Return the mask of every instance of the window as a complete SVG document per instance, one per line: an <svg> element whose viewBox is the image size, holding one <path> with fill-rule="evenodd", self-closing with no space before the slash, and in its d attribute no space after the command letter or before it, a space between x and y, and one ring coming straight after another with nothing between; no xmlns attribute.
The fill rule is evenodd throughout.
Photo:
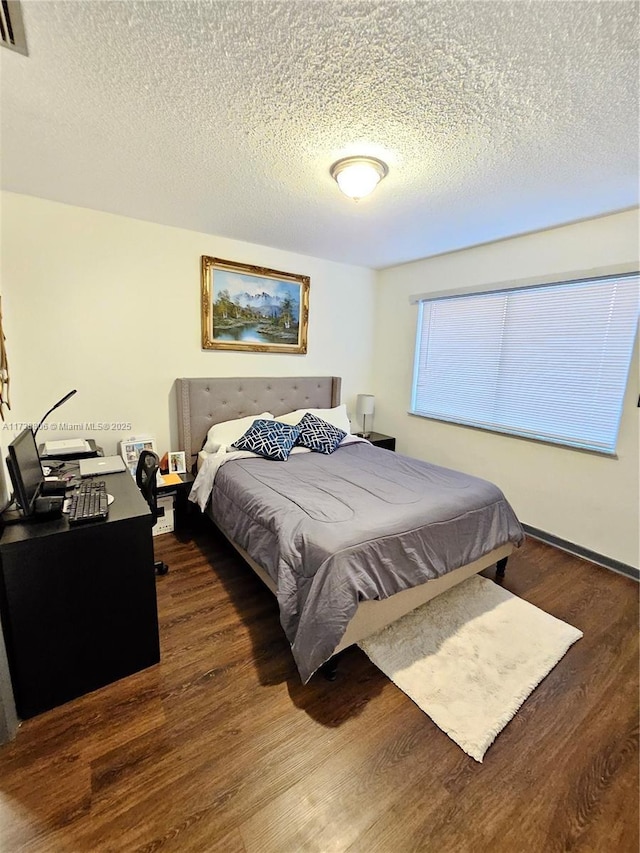
<svg viewBox="0 0 640 853"><path fill-rule="evenodd" d="M638 321L638 273L465 295L420 298L411 412L418 415L611 454L615 452L619 423Z"/></svg>

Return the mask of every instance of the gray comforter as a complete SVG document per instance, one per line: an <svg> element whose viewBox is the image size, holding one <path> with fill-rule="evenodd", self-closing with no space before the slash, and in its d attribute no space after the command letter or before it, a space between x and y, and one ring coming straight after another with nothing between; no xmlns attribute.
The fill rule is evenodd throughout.
<svg viewBox="0 0 640 853"><path fill-rule="evenodd" d="M330 456L313 453L294 455L284 464L257 458L229 461L217 471L210 510L215 521L275 580L282 624L304 683L336 648L361 600L383 599L474 561L507 542L519 545L525 536L516 516L500 490L490 482L374 447L366 443L341 446Z"/></svg>

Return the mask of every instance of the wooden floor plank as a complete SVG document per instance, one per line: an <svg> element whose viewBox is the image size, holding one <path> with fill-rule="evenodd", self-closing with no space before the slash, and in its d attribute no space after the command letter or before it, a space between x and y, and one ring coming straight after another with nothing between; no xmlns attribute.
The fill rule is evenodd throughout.
<svg viewBox="0 0 640 853"><path fill-rule="evenodd" d="M469 758L356 648L343 654L338 681L330 683L319 677L302 686L280 626L274 598L222 538L197 526L190 532L156 538L156 554L170 564L170 573L157 579L162 660L158 665L23 723L14 742L0 748L0 851L87 853L97 851L205 851L209 853L305 853L348 850L354 853L525 851L566 851L636 853L638 846L638 589L635 582L531 539L510 560L504 587L581 629L585 634L538 687L489 750L482 765Z"/></svg>

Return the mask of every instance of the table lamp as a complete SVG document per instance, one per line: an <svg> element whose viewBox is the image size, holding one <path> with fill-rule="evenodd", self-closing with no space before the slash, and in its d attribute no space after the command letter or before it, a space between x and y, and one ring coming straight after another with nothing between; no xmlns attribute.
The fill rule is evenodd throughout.
<svg viewBox="0 0 640 853"><path fill-rule="evenodd" d="M356 409L358 417L362 417L362 436L368 438L370 434L367 430L366 425L366 416L374 415L375 399L374 395L368 394L359 394L357 397L357 402Z"/></svg>

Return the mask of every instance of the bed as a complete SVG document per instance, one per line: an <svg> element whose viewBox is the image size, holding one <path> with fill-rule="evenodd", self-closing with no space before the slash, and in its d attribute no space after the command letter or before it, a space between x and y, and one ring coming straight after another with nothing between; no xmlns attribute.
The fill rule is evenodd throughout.
<svg viewBox="0 0 640 853"><path fill-rule="evenodd" d="M369 442L350 439L329 456L317 453L290 457L285 464L257 458L228 461L219 468L206 511L225 536L278 599L282 623L303 682L345 648L356 643L476 573L496 563L498 576L503 575L508 555L524 540L523 530L501 492L492 484L371 446ZM179 443L194 467L211 425L268 412L278 416L300 409L328 409L340 405L340 377L271 378L187 378L177 379ZM345 520L371 514L374 526L368 534L353 533ZM448 507L452 492L477 502L456 513ZM429 478L430 503L423 504L421 481ZM322 550L314 538L319 530L330 533ZM415 521L424 511L429 517L428 539L422 521Z"/></svg>

